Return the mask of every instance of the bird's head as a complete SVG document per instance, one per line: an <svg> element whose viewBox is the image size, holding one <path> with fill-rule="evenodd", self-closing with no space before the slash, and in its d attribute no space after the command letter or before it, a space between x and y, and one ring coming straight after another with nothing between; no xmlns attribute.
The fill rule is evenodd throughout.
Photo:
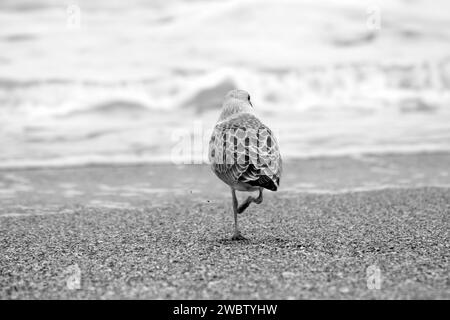
<svg viewBox="0 0 450 320"><path fill-rule="evenodd" d="M253 113L253 106L251 102L249 93L244 90L235 89L228 92L225 97L222 108L222 112L219 118L219 121L224 120L233 115L237 113Z"/></svg>

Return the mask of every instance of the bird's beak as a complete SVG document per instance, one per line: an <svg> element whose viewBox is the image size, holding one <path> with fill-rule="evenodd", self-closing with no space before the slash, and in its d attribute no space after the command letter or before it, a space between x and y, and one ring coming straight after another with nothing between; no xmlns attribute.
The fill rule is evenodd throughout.
<svg viewBox="0 0 450 320"><path fill-rule="evenodd" d="M252 108L253 108L253 106L251 102L252 101L248 101Z"/></svg>

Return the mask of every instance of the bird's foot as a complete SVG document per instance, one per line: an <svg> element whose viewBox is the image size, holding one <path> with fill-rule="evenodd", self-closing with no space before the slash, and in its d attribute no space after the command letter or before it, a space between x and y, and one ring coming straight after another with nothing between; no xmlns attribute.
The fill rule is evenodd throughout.
<svg viewBox="0 0 450 320"><path fill-rule="evenodd" d="M245 201L245 202L240 205L237 210L238 214L240 214L244 212L248 207L254 199L253 197L249 196Z"/></svg>
<svg viewBox="0 0 450 320"><path fill-rule="evenodd" d="M235 232L237 233L234 233L231 239L231 240L236 241L243 241L248 239L244 237L243 237L240 232Z"/></svg>

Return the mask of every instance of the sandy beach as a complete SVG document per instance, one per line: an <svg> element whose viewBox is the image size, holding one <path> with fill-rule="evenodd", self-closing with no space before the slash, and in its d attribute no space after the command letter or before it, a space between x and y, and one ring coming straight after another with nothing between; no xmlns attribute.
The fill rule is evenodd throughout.
<svg viewBox="0 0 450 320"><path fill-rule="evenodd" d="M16 170L1 170L0 178L0 299L117 298L162 299L353 299L395 299L450 298L448 224L450 205L450 177L449 172L450 154L421 154L309 159L286 162L285 178L278 193L267 193L263 205L253 205L239 218L241 228L248 241L231 241L232 217L229 190L214 177L207 166L150 164L138 166L102 166ZM369 289L367 285L367 270L369 266L379 267L381 274L381 289ZM79 268L81 276L80 288L71 290L66 283L72 266Z"/></svg>

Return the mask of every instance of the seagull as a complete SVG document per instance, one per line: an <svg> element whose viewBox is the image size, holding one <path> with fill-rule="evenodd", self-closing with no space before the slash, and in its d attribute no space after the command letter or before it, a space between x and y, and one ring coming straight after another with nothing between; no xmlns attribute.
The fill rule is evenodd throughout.
<svg viewBox="0 0 450 320"><path fill-rule="evenodd" d="M246 240L241 234L238 228L237 215L243 213L251 203L261 204L263 200L263 188L276 192L280 184L280 179L282 171L282 161L277 141L272 131L255 116L249 93L243 90L236 89L227 93L224 100L221 113L212 133L209 145L209 159L212 170L218 178L228 185L231 189L234 218L234 233L231 240ZM259 191L258 197L249 196L244 202L239 205L236 195L236 191L250 192Z"/></svg>

